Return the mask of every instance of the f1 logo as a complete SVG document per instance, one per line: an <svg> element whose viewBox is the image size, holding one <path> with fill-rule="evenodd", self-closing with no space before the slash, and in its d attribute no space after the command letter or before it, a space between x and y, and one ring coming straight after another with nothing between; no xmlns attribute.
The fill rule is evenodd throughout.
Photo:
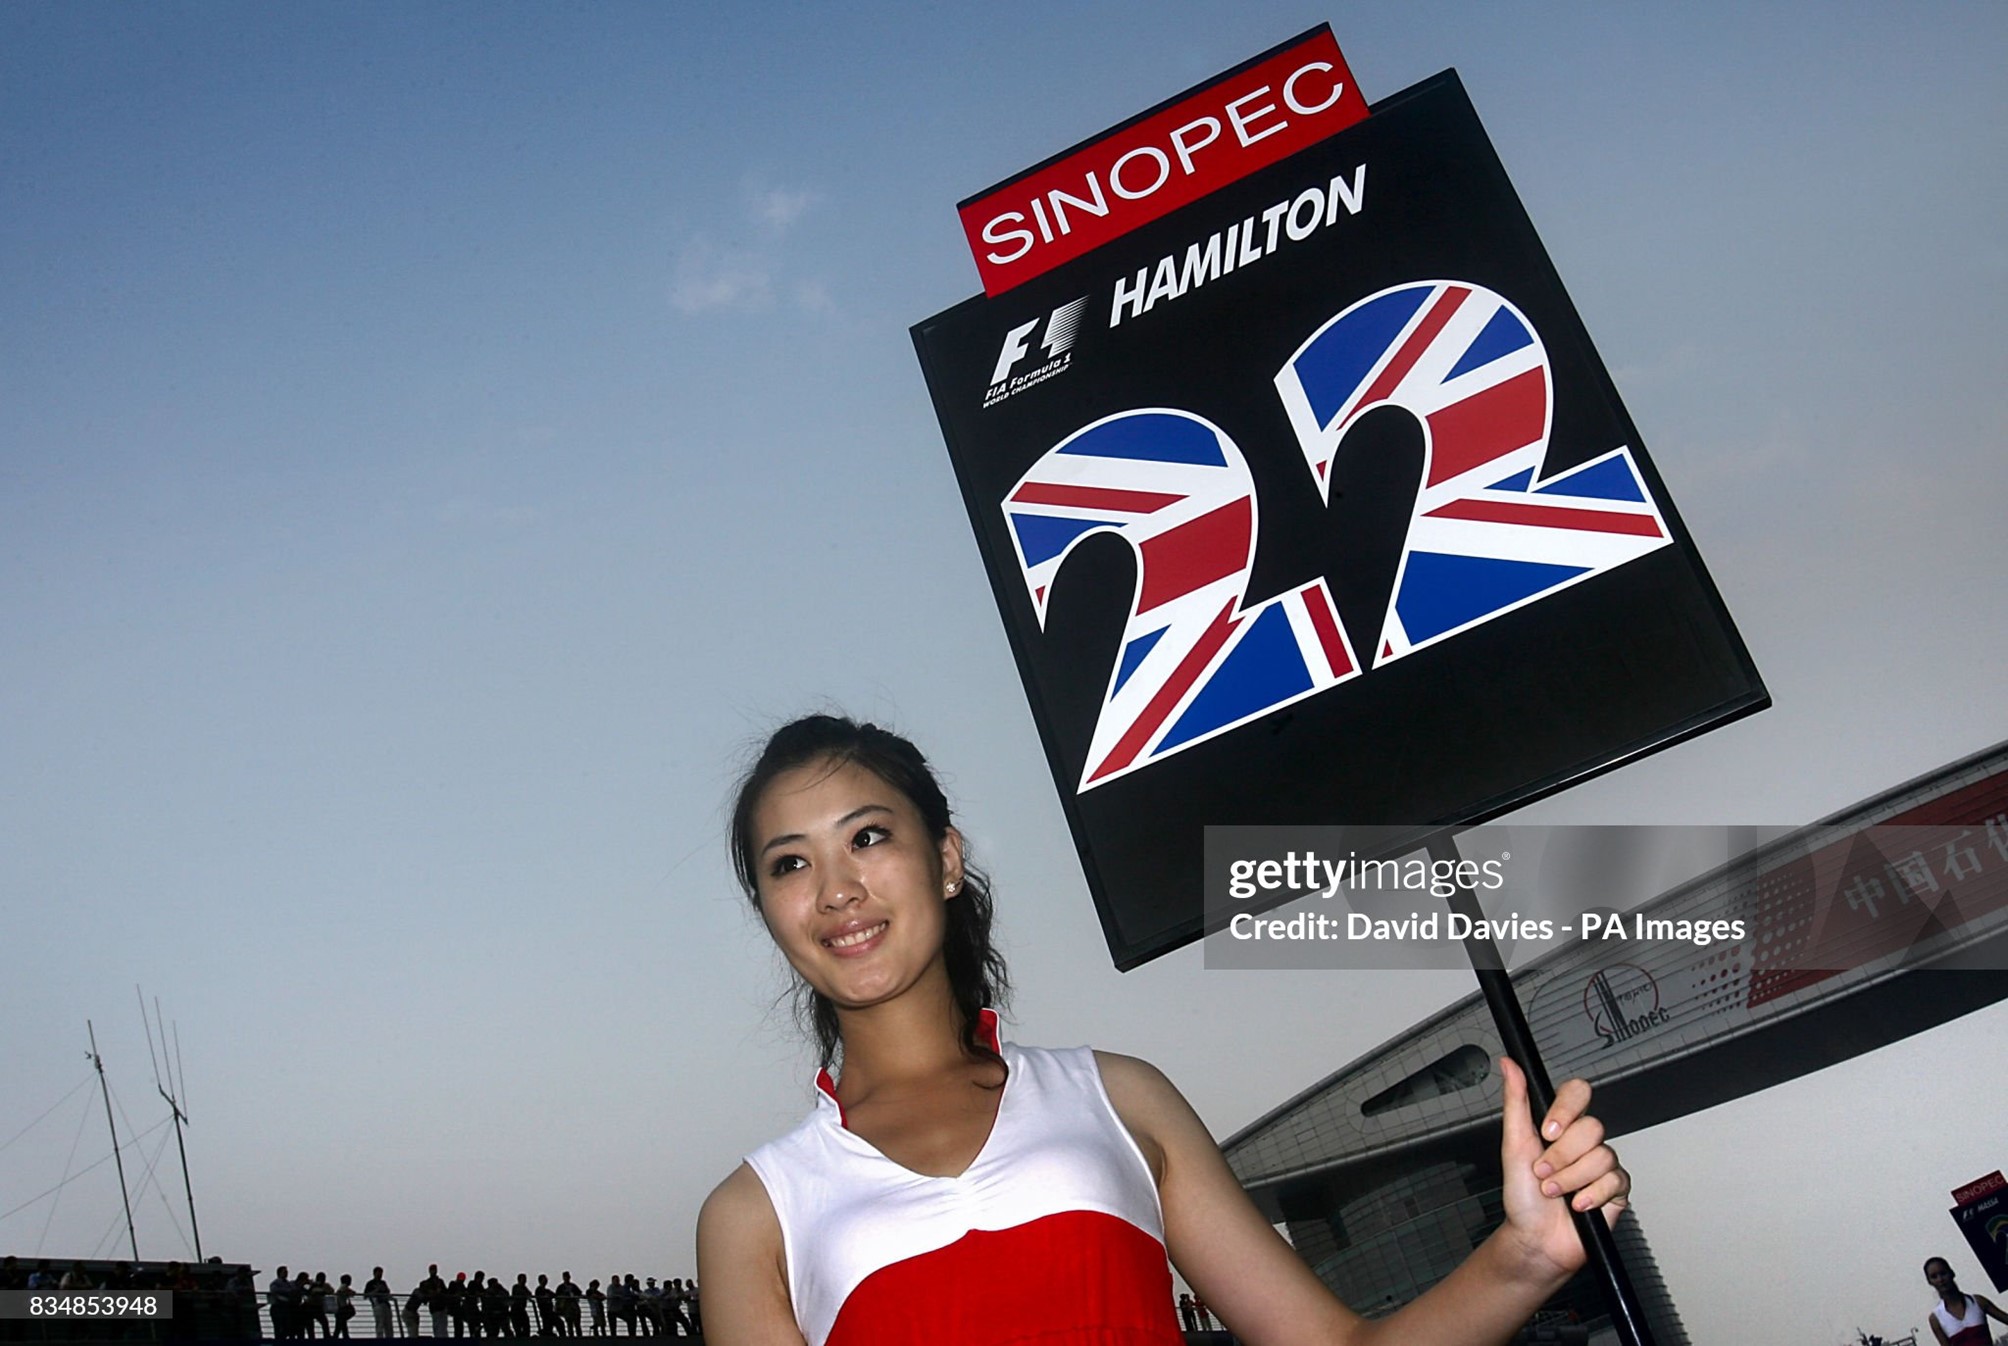
<svg viewBox="0 0 2008 1346"><path fill-rule="evenodd" d="M1077 337L1081 315L1089 297L1084 296L1054 309L1045 320L1046 332L1040 344L1049 360L1069 350ZM1014 367L1030 353L1029 338L1041 321L1036 318L1010 330L1003 343L990 383L992 387L1005 382Z"/></svg>

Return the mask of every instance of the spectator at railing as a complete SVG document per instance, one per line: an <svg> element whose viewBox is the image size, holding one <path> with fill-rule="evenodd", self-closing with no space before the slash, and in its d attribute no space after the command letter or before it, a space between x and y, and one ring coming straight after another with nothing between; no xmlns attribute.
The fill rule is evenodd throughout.
<svg viewBox="0 0 2008 1346"><path fill-rule="evenodd" d="M689 1323L685 1291L681 1279L664 1279L664 1308L668 1331L673 1335L695 1335Z"/></svg>
<svg viewBox="0 0 2008 1346"><path fill-rule="evenodd" d="M451 1322L453 1337L458 1338L468 1335L477 1335L477 1310L469 1293L467 1273L461 1272L448 1284L446 1295L449 1318Z"/></svg>
<svg viewBox="0 0 2008 1346"><path fill-rule="evenodd" d="M314 1336L314 1328L318 1325L320 1336L325 1339L332 1335L328 1312L327 1299L332 1290L326 1279L325 1273L316 1273L312 1280L304 1270L295 1277L300 1286L302 1334L310 1338Z"/></svg>
<svg viewBox="0 0 2008 1346"><path fill-rule="evenodd" d="M663 1305L663 1292L654 1277L648 1277L641 1292L640 1307L645 1329L652 1335L665 1335L667 1331Z"/></svg>
<svg viewBox="0 0 2008 1346"><path fill-rule="evenodd" d="M550 1288L547 1274L538 1274L536 1287L532 1293L532 1300L536 1316L536 1331L539 1336L554 1336L559 1334L556 1322L555 1292Z"/></svg>
<svg viewBox="0 0 2008 1346"><path fill-rule="evenodd" d="M499 1277L488 1279L482 1291L481 1302L481 1320L483 1328L491 1338L499 1338L506 1334L509 1314L509 1297L508 1290Z"/></svg>
<svg viewBox="0 0 2008 1346"><path fill-rule="evenodd" d="M593 1333L596 1337L607 1335L606 1293L601 1287L601 1282L596 1278L591 1280L584 1294L590 1313Z"/></svg>
<svg viewBox="0 0 2008 1346"><path fill-rule="evenodd" d="M625 1323L629 1335L637 1335L636 1293L629 1287L628 1280L617 1274L610 1279L608 1290L608 1304L612 1322L611 1335L620 1336L620 1329Z"/></svg>
<svg viewBox="0 0 2008 1346"><path fill-rule="evenodd" d="M428 1276L418 1288L421 1303L430 1314L433 1338L446 1337L446 1283L439 1275L438 1264L430 1264L428 1271Z"/></svg>
<svg viewBox="0 0 2008 1346"><path fill-rule="evenodd" d="M298 1334L299 1301L295 1284L286 1266L277 1267L274 1278L268 1287L268 1303L274 1338L280 1340L294 1339Z"/></svg>
<svg viewBox="0 0 2008 1346"><path fill-rule="evenodd" d="M561 1273L561 1281L554 1291L559 1335L577 1338L581 1335L580 1290L567 1270Z"/></svg>
<svg viewBox="0 0 2008 1346"><path fill-rule="evenodd" d="M657 1330L655 1317L648 1311L648 1303L643 1294L643 1287L637 1283L637 1279L632 1273L626 1276L626 1284L634 1297L637 1327L640 1335L655 1335Z"/></svg>
<svg viewBox="0 0 2008 1346"><path fill-rule="evenodd" d="M516 1283L508 1289L508 1328L511 1336L530 1336L530 1277L527 1272L516 1272Z"/></svg>
<svg viewBox="0 0 2008 1346"><path fill-rule="evenodd" d="M488 1282L484 1271L477 1269L470 1278L455 1277L459 1287L458 1306L459 1325L456 1329L456 1335L460 1335L463 1330L470 1339L478 1339L484 1335L485 1322L484 1301L485 1288ZM453 1292L450 1285L449 1296Z"/></svg>
<svg viewBox="0 0 2008 1346"><path fill-rule="evenodd" d="M334 1336L346 1339L350 1337L348 1323L357 1313L353 1302L356 1292L349 1274L343 1273L339 1279L339 1284L334 1293L335 1307L334 1311L335 1325Z"/></svg>
<svg viewBox="0 0 2008 1346"><path fill-rule="evenodd" d="M654 1302L648 1292L650 1287L646 1280L639 1281L631 1275L625 1279L634 1296L636 1334L643 1336L656 1336L660 1330Z"/></svg>
<svg viewBox="0 0 2008 1346"><path fill-rule="evenodd" d="M379 1338L390 1338L397 1335L392 1294L384 1277L384 1269L379 1265L373 1269L371 1278L363 1288L363 1294L370 1304L372 1309L375 1336Z"/></svg>

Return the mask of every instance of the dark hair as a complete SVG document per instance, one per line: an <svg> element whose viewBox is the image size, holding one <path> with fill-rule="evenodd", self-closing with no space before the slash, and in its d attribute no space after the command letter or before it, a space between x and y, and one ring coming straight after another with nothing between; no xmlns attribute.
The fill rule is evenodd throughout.
<svg viewBox="0 0 2008 1346"><path fill-rule="evenodd" d="M730 842L735 875L756 910L759 906L753 815L769 786L781 775L809 764L857 765L902 793L915 807L933 839L940 842L953 822L950 806L923 754L908 739L872 724L819 713L798 719L773 732L739 786L731 821ZM1004 961L992 942L994 907L988 879L965 856L960 891L946 906L943 957L966 1052L977 1058L1002 1061L981 1036L980 1012L984 1007L1003 1008L1010 988ZM795 992L797 1017L815 1038L825 1068L835 1063L841 1043L835 1005L804 982Z"/></svg>
<svg viewBox="0 0 2008 1346"><path fill-rule="evenodd" d="M1953 1270L1948 1260L1942 1257L1934 1257L1927 1258L1923 1265L1923 1271L1928 1277L1930 1266L1935 1263L1945 1265L1949 1273Z"/></svg>

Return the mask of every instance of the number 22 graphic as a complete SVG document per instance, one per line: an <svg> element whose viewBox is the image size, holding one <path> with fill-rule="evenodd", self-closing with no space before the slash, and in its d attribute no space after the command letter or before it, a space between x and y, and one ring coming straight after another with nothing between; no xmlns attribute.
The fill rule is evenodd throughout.
<svg viewBox="0 0 2008 1346"><path fill-rule="evenodd" d="M1161 406L1119 412L1080 428L1040 457L1001 502L1036 614L1043 627L1052 588L1076 545L1098 532L1115 532L1130 541L1138 560L1135 592L1078 787L1082 793L1670 544L1672 535L1624 445L1551 478L1542 475L1552 419L1552 376L1546 351L1530 323L1507 299L1473 283L1439 280L1400 284L1354 303L1310 334L1273 379L1313 482L1328 502L1331 466L1349 429L1363 413L1381 405L1402 406L1423 425L1424 464L1383 625L1361 649L1339 620L1328 576L1249 605L1246 592L1259 532L1259 503L1244 455L1225 430L1190 412Z"/></svg>

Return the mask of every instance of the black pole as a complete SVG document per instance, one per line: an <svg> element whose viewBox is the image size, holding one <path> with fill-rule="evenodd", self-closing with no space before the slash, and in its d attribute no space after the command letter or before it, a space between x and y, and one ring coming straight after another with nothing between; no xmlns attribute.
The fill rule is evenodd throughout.
<svg viewBox="0 0 2008 1346"><path fill-rule="evenodd" d="M199 1231L197 1223L182 1133L184 1115L175 1100L162 1089L162 1097L169 1102L174 1121L177 1144L184 1180L184 1188L191 1221L191 1229L197 1263L203 1260Z"/></svg>
<svg viewBox="0 0 2008 1346"><path fill-rule="evenodd" d="M140 1261L122 1161L104 1069L95 1042L94 1025L87 1019L87 1028L91 1043L91 1058L99 1076L121 1189L134 1264Z"/></svg>
<svg viewBox="0 0 2008 1346"><path fill-rule="evenodd" d="M1464 941L1479 986L1508 1056L1521 1068L1527 1079L1530 1104L1536 1126L1554 1102L1554 1091L1498 949L1489 936L1474 934ZM1572 1220L1600 1286L1623 1346L1655 1346L1612 1234L1600 1213L1571 1210ZM1452 911L1467 917L1478 931L1484 918L1470 873L1459 864L1462 859L1454 832L1445 830L1431 834L1426 845L1431 859L1450 861L1459 877L1448 901Z"/></svg>
<svg viewBox="0 0 2008 1346"><path fill-rule="evenodd" d="M184 1187L191 1223L191 1229L197 1261L201 1262L203 1257L182 1132L186 1117L176 1096L168 1095L162 1090L172 1110L175 1122L177 1144L184 1180ZM177 1024L175 1030L174 1057L174 1070L170 1073L177 1085L177 1094L185 1094L185 1077L181 1071ZM162 1049L166 1055L166 1040L164 1026ZM158 1017L158 1004L156 1000L156 1017Z"/></svg>
<svg viewBox="0 0 2008 1346"><path fill-rule="evenodd" d="M175 1030L173 1054L169 1056L167 1027L160 1011L158 997L155 997L153 1018L148 1020L145 1000L136 984L136 994L140 999L143 1023L146 1028L151 1058L153 1054L153 1028L157 1022L161 1031L160 1055L153 1058L157 1090L169 1105L174 1123L185 1193L190 1217L196 1260L202 1262L202 1253L183 1136L183 1126L187 1119L175 1092L169 1092L161 1082L162 1060L166 1061L168 1082L177 1084L177 1092L185 1092L185 1081L176 1078L181 1068L177 1025Z"/></svg>

